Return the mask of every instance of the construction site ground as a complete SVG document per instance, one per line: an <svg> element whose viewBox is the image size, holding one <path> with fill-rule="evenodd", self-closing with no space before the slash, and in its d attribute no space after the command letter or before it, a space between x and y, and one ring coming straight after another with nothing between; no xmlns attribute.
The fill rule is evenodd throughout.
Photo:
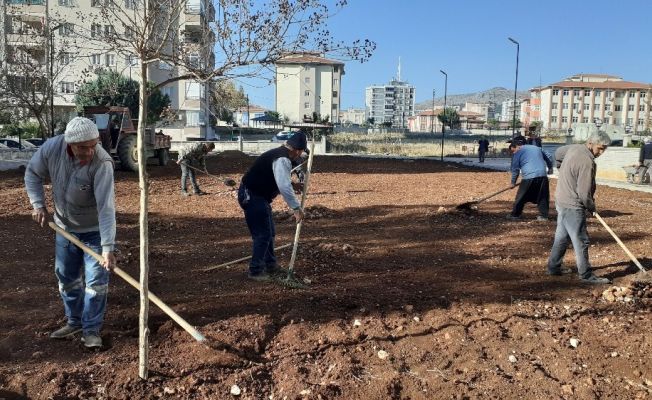
<svg viewBox="0 0 652 400"><path fill-rule="evenodd" d="M138 292L113 274L103 332L104 350L87 352L78 338L53 342L47 334L65 323L54 272L54 231L35 225L20 170L0 172L0 241L2 248L0 291L0 398L69 399L229 399L652 399L652 288L595 218L589 218L590 259L598 275L613 278L613 285L593 286L580 283L576 275L546 276L545 270L556 222L536 222L536 206L527 205L523 222L506 221L515 192L509 191L479 205L474 213L455 212L455 205L501 189L510 183L508 173L428 160L398 160L316 156L310 183L310 194L295 268L308 289L293 289L277 284L248 281L245 262L203 273L204 269L250 254L251 240L233 191L208 176L197 177L206 196L180 197L178 166L150 167L149 238L149 289L209 338L201 345L152 304L150 316L149 380L138 378ZM599 212L646 268L652 267L652 195L600 186L596 194ZM139 195L137 174L116 172L119 266L137 278L139 273ZM208 159L209 172L239 179L254 159L239 152L227 152ZM278 246L292 242L296 227L280 197L274 203ZM278 252L281 265L289 263L291 248ZM574 268L574 253L569 249L565 263Z"/></svg>

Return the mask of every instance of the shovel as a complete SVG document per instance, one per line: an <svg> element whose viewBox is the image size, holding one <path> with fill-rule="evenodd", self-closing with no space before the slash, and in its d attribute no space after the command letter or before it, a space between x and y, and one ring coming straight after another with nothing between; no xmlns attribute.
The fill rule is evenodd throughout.
<svg viewBox="0 0 652 400"><path fill-rule="evenodd" d="M456 207L457 210L471 210L473 206L479 203L487 200L496 196L513 188L512 186L505 188L486 196L476 200L471 201L461 204L457 206ZM515 187L521 184L520 183L520 182L514 186Z"/></svg>
<svg viewBox="0 0 652 400"><path fill-rule="evenodd" d="M643 273L648 274L648 272L641 264L638 260L629 250L620 239L606 223L598 213L594 212L593 214L604 227L611 235L633 262Z"/></svg>
<svg viewBox="0 0 652 400"><path fill-rule="evenodd" d="M192 169L203 173L213 178L226 185L226 186L233 187L237 185L237 183L234 179L230 178L223 178L219 176L208 173L206 170L202 170L198 168L192 166L186 163L181 163Z"/></svg>

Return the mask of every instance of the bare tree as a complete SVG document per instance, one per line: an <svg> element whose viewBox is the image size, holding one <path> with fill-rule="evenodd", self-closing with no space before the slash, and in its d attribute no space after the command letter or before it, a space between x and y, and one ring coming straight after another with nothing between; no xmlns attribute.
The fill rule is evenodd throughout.
<svg viewBox="0 0 652 400"><path fill-rule="evenodd" d="M89 51L112 51L134 62L140 80L138 142L140 205L140 280L141 287L140 344L140 377L147 378L147 366L148 262L148 187L145 160L144 132L148 92L148 66L154 63L162 63L168 66L168 75L159 81L156 88L181 80L188 80L204 84L227 78L258 76L266 72L278 60L289 53L312 50L344 58L364 61L370 57L376 44L368 40L358 40L348 44L334 40L327 28L327 19L346 5L346 1L338 0L330 10L326 0L269 0L263 1L231 0L163 0L92 0L99 10L95 16L79 15L79 20L92 20L92 27L80 27L79 31L87 36ZM195 25L185 23L198 14L202 16Z"/></svg>

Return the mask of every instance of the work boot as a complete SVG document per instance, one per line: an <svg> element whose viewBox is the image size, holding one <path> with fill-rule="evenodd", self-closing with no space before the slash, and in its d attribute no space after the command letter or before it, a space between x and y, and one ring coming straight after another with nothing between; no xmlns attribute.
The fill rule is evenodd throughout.
<svg viewBox="0 0 652 400"><path fill-rule="evenodd" d="M69 325L67 325L51 333L49 337L53 339L64 339L70 337L79 332L83 329L82 328Z"/></svg>
<svg viewBox="0 0 652 400"><path fill-rule="evenodd" d="M536 220L538 221L547 222L549 220L548 217L542 216L537 216Z"/></svg>
<svg viewBox="0 0 652 400"><path fill-rule="evenodd" d="M206 195L207 193L199 189L197 190L195 190L194 193L196 195Z"/></svg>
<svg viewBox="0 0 652 400"><path fill-rule="evenodd" d="M581 278L581 282L583 283L598 284L610 284L611 280L607 278L599 277L593 274L592 273L589 277L585 278Z"/></svg>
<svg viewBox="0 0 652 400"><path fill-rule="evenodd" d="M182 196L190 196L190 195L186 190L182 190L181 193Z"/></svg>
<svg viewBox="0 0 652 400"><path fill-rule="evenodd" d="M508 214L506 218L511 221L520 221L523 219L519 216L515 216L511 214Z"/></svg>
<svg viewBox="0 0 652 400"><path fill-rule="evenodd" d="M249 273L248 276L249 279L258 282L265 282L270 281L271 277L270 276L267 272L260 272L262 273L253 274Z"/></svg>
<svg viewBox="0 0 652 400"><path fill-rule="evenodd" d="M547 270L546 273L547 275L556 276L560 276L570 274L574 272L572 269L568 268L560 268L562 269L550 271L552 270Z"/></svg>
<svg viewBox="0 0 652 400"><path fill-rule="evenodd" d="M82 342L86 348L90 348L94 349L101 348L102 346L102 339L97 332L91 332L83 335L81 339Z"/></svg>

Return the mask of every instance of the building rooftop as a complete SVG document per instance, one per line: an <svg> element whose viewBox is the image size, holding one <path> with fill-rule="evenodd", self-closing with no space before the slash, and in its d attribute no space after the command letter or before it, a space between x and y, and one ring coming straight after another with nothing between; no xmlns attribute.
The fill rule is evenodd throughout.
<svg viewBox="0 0 652 400"><path fill-rule="evenodd" d="M276 64L311 64L334 65L344 65L344 63L340 61L325 58L316 53L298 53L296 54L291 54L287 55L280 59L276 61Z"/></svg>
<svg viewBox="0 0 652 400"><path fill-rule="evenodd" d="M544 89L553 87L558 88L579 88L602 89L652 89L652 84L651 84L618 80L618 81L589 82L575 81L561 81L544 87Z"/></svg>

